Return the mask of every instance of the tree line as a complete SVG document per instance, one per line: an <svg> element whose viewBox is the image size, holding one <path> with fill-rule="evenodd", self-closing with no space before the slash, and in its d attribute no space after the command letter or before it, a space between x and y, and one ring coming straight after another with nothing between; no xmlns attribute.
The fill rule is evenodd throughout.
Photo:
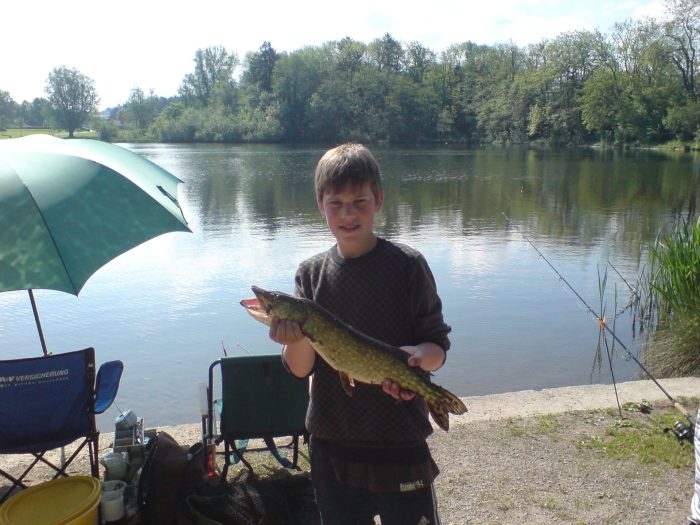
<svg viewBox="0 0 700 525"><path fill-rule="evenodd" d="M627 20L614 25L608 33L584 30L561 33L557 37L523 47L510 43L482 45L469 41L453 45L438 53L417 42L401 43L388 34L367 43L347 38L289 52L277 52L268 41L241 61L237 54L219 45L195 51L193 71L183 78L176 97L164 98L135 87L124 104L113 110L109 120L99 124L103 140L149 140L167 142L310 142L335 143L348 140L397 143L454 142L473 144L535 142L554 145L597 143L623 144L655 144L676 140L691 142L700 139L700 88L697 83L700 35L700 0L666 0L664 19ZM34 125L50 117L59 121L65 109L57 108L55 78L77 70L54 69L47 83L47 98L16 104L0 89L0 125L17 124Z"/></svg>

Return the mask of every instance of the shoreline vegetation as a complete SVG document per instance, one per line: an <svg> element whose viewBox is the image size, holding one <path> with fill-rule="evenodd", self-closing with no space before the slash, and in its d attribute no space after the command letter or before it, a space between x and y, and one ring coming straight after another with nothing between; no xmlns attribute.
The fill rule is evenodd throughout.
<svg viewBox="0 0 700 525"><path fill-rule="evenodd" d="M700 151L700 141L687 141L671 140L664 143L649 145L617 144L598 142L587 144L579 144L571 146L559 146L563 148L583 148L619 150L642 150L682 152L693 152ZM461 146L465 148L496 147L509 147L549 148L553 146L534 141L519 143L502 143L496 142L489 144L471 144L455 141L428 141L420 143L411 143L416 146L438 145L453 146ZM22 128L8 128L0 129L0 140L23 137L34 134L47 134L62 138L68 138L68 131L58 128L36 127L26 127ZM131 135L128 140L121 140L117 137L113 137L109 142L150 143L161 143L168 144L181 142L163 141L156 141L153 137L145 136L140 137ZM85 129L74 132L74 138L105 140L100 136L100 132L92 129ZM251 144L247 142L216 142L200 140L189 142L195 144L208 144L217 143L233 145L242 144ZM282 145L288 143L282 142L276 143Z"/></svg>
<svg viewBox="0 0 700 525"><path fill-rule="evenodd" d="M693 490L694 456L692 444L678 442L665 428L681 417L658 387L650 379L616 384L621 407L618 412L613 385L588 385L516 392L462 398L471 411L461 416L451 418L451 428L447 433L437 429L429 439L430 448L441 472L435 482L442 522L447 525L482 524L517 522L532 524L593 524L638 523L676 524L685 522ZM693 415L697 411L700 377L659 380L663 387ZM156 427L171 435L180 445L192 445L201 439L201 424L191 424ZM246 456L254 465L258 476L274 475L280 469L269 454L256 452ZM0 455L0 468L13 473L21 456ZM113 434L105 432L100 435L100 456L111 451ZM71 474L89 475L87 458L81 457ZM31 479L32 484L49 480L49 470L39 470ZM301 446L301 467L308 472L307 449ZM229 474L228 481L232 484L240 466L235 466Z"/></svg>

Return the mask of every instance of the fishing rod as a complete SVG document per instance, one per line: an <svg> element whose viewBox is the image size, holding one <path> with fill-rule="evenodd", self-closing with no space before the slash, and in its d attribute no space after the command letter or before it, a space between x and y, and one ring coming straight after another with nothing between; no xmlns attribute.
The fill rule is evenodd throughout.
<svg viewBox="0 0 700 525"><path fill-rule="evenodd" d="M677 421L673 429L665 429L674 432L680 443L684 438L692 441L693 431L695 424L691 416L681 404L673 398L636 356L632 353L608 325L603 317L602 319L598 314L585 300L537 247L531 239L521 230L520 232L523 237L546 263L558 277L578 299L592 316L598 321L599 325L607 331L626 353L646 374L663 393L680 413L689 421L690 428ZM502 213L508 224L511 224L511 220L503 211Z"/></svg>

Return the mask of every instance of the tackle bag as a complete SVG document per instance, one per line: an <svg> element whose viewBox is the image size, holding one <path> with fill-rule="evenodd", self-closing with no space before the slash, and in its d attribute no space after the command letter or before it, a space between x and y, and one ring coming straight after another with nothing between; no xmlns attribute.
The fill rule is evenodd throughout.
<svg viewBox="0 0 700 525"><path fill-rule="evenodd" d="M189 495L200 493L205 487L207 479L205 450L202 443L197 443L191 446L182 446L171 436L165 432L160 432L147 443L144 462L138 484L138 506L142 523L150 525L171 525L176 523L179 504Z"/></svg>

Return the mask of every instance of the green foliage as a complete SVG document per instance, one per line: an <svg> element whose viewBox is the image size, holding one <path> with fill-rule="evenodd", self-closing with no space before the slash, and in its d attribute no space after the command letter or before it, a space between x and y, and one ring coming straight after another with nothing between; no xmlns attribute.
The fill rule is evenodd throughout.
<svg viewBox="0 0 700 525"><path fill-rule="evenodd" d="M522 143L530 141L553 145L586 144L600 141L613 144L659 144L673 138L690 142L700 136L700 111L696 73L700 68L700 2L696 0L668 0L663 23L650 18L616 24L607 36L597 31L571 31L522 48L511 42L484 46L470 41L454 44L438 54L417 42L401 43L388 33L366 44L349 38L304 48L288 53L278 53L268 41L246 56L240 81L234 80L239 56L219 46L196 50L193 70L184 77L172 110L164 113L163 100L136 87L118 113L120 137L154 137L164 140L334 142L350 140L404 142L451 141L470 143ZM92 109L89 104L78 111L59 101L63 93L95 94L91 81L77 72L61 68L52 72L49 81L49 102L55 122L70 131L79 128ZM46 125L46 112L39 100L19 106L0 89L0 125Z"/></svg>
<svg viewBox="0 0 700 525"><path fill-rule="evenodd" d="M689 141L693 140L700 129L700 102L689 102L685 105L671 106L663 120L664 125L673 133L675 137L683 141Z"/></svg>
<svg viewBox="0 0 700 525"><path fill-rule="evenodd" d="M46 88L51 115L59 125L68 131L69 137L73 137L75 130L82 126L89 116L96 110L99 99L95 88L94 81L76 70L64 66L52 70L48 77Z"/></svg>
<svg viewBox="0 0 700 525"><path fill-rule="evenodd" d="M193 72L186 75L180 87L180 93L184 99L193 99L189 102L197 102L203 105L209 105L215 93L216 89L222 86L229 86L232 82L233 75L239 59L235 53L231 53L221 46L215 46L197 50L194 57L195 67Z"/></svg>
<svg viewBox="0 0 700 525"><path fill-rule="evenodd" d="M266 41L261 46L258 52L249 53L246 58L247 66L242 78L242 82L254 85L261 91L266 92L271 92L274 70L277 61L279 57L278 53L272 47L270 42Z"/></svg>
<svg viewBox="0 0 700 525"><path fill-rule="evenodd" d="M678 225L672 233L660 236L650 250L650 260L653 271L644 275L642 304L648 315L653 316L656 330L650 335L650 344L644 353L644 361L646 366L660 376L676 376L695 375L700 373L700 218L694 222L687 220Z"/></svg>
<svg viewBox="0 0 700 525"><path fill-rule="evenodd" d="M141 88L135 87L131 92L127 104L127 121L130 127L134 127L140 130L145 130L154 120L157 114L157 110L158 102L157 98L152 91L147 97Z"/></svg>
<svg viewBox="0 0 700 525"><path fill-rule="evenodd" d="M158 141L165 142L194 142L198 132L205 124L205 113L194 108L188 108L180 103L175 103L168 107L155 121L151 127L151 131Z"/></svg>
<svg viewBox="0 0 700 525"><path fill-rule="evenodd" d="M700 307L700 218L693 222L683 219L673 232L658 239L655 245L651 247L651 257L655 259L658 270L653 277L652 286L657 295L657 302L664 311L668 314L697 311Z"/></svg>
<svg viewBox="0 0 700 525"><path fill-rule="evenodd" d="M119 131L113 122L103 122L99 129L99 139L103 141L110 142L114 142L119 135Z"/></svg>
<svg viewBox="0 0 700 525"><path fill-rule="evenodd" d="M9 127L15 123L17 108L17 104L12 99L9 92L0 90L0 127L4 128Z"/></svg>

